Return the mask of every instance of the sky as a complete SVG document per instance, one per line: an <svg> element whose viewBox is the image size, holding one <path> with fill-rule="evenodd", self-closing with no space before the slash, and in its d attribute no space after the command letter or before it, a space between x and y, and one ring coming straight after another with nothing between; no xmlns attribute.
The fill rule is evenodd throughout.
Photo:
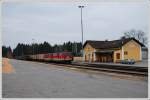
<svg viewBox="0 0 150 100"><path fill-rule="evenodd" d="M46 41L52 45L57 44L62 44L63 42L72 41L81 42L82 37L81 32L81 25L80 18L81 14L77 4L60 4L42 3L36 2L38 3L23 3L7 2L3 2L2 5L2 44L14 48L16 47L18 43L25 43L30 44L34 42L39 43ZM87 3L83 9L83 22L84 38L84 42L87 40L114 40L118 39L122 36L124 32L129 31L132 29L141 30L148 34L148 2L125 2L121 3L117 2L104 2L102 3L96 3L98 4L91 3Z"/></svg>

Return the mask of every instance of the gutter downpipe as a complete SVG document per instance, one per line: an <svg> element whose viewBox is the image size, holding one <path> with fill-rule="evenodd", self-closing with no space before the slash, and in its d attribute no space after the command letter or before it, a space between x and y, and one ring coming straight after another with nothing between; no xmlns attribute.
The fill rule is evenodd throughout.
<svg viewBox="0 0 150 100"><path fill-rule="evenodd" d="M122 60L124 60L124 49L122 44L122 50L121 48L122 52ZM122 43L123 45L123 42Z"/></svg>

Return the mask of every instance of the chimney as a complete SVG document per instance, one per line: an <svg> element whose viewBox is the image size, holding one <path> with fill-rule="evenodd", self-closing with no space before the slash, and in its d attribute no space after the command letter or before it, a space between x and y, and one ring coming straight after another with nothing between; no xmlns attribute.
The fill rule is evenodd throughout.
<svg viewBox="0 0 150 100"><path fill-rule="evenodd" d="M104 40L107 42L108 40L109 39Z"/></svg>

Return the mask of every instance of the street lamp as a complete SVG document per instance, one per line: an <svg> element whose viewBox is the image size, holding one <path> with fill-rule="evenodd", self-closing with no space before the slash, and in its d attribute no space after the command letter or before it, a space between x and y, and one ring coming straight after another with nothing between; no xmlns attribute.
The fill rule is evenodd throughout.
<svg viewBox="0 0 150 100"><path fill-rule="evenodd" d="M22 57L23 55L23 43L22 45Z"/></svg>
<svg viewBox="0 0 150 100"><path fill-rule="evenodd" d="M81 27L82 39L82 64L84 61L84 56L83 43L83 27L82 14L82 9L85 7L83 6L78 6L81 10Z"/></svg>
<svg viewBox="0 0 150 100"><path fill-rule="evenodd" d="M33 56L34 54L34 40L36 39L32 39L33 43Z"/></svg>

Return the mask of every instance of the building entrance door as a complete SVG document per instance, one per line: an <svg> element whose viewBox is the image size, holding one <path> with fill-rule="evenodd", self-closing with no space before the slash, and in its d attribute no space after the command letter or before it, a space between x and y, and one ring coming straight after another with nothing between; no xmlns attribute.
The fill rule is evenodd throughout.
<svg viewBox="0 0 150 100"><path fill-rule="evenodd" d="M89 52L88 57L89 63L91 63L91 54Z"/></svg>

